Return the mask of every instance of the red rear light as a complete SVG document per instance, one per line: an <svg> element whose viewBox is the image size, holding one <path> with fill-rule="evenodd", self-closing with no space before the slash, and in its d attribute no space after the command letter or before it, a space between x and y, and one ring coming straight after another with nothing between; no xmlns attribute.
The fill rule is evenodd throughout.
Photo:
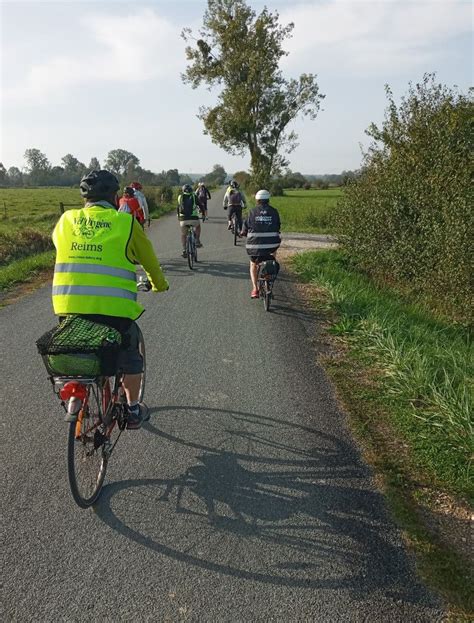
<svg viewBox="0 0 474 623"><path fill-rule="evenodd" d="M83 401L87 394L87 390L85 385L76 381L70 381L65 384L60 390L59 394L62 400L67 400L72 397L76 397Z"/></svg>

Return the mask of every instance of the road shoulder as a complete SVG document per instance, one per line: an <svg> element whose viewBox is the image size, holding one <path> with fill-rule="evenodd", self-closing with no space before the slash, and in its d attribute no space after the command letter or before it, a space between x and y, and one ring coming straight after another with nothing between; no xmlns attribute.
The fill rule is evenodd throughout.
<svg viewBox="0 0 474 623"><path fill-rule="evenodd" d="M314 350L315 359L325 370L334 387L336 398L365 460L374 471L377 486L384 495L393 517L401 530L408 549L415 554L419 574L431 588L441 594L449 605L449 620L456 621L470 620L472 605L467 594L469 570L473 562L467 551L471 536L471 513L468 504L422 482L410 471L411 465L406 446L390 425L378 405L367 398L367 389L372 382L365 370L356 369L345 340L330 334L330 329L335 320L331 313L314 304L315 299L324 299L324 293L317 285L302 283L292 269L291 259L295 254L310 250L331 248L337 246L329 236L291 235L279 252L279 258L285 269L285 286L304 312L305 326Z"/></svg>

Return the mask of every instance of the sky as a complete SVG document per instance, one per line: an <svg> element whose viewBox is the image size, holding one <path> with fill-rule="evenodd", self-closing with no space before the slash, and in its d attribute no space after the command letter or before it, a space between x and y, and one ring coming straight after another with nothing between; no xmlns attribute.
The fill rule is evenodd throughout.
<svg viewBox="0 0 474 623"><path fill-rule="evenodd" d="M144 168L159 171L175 168L186 173L207 173L216 164L222 164L229 173L249 168L249 158L230 156L203 134L203 123L196 117L199 106L215 104L218 92L184 85L180 77L186 66L181 30L188 26L197 34L207 5L205 0L104 1L44 1L0 0L0 84L0 161L6 166L24 167L24 151L33 146L44 152L54 166L69 152L87 164L94 155L102 162L111 149L122 148L135 153ZM265 5L279 13L281 23L294 22L293 36L283 45L289 53L280 64L286 77L297 77L302 73L317 73L320 90L326 96L316 120L299 119L290 127L299 134L298 147L289 157L291 170L308 174L336 173L360 167L363 148L370 142L364 131L372 122L381 123L387 103L383 85L389 84L397 100L407 92L409 82L419 82L425 72L436 72L438 81L466 92L473 82L472 7L470 0L272 0L247 2L259 13Z"/></svg>

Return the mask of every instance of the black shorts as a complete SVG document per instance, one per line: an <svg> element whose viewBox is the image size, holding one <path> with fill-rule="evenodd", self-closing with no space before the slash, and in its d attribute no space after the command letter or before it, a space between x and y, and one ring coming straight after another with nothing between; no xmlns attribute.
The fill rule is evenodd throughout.
<svg viewBox="0 0 474 623"><path fill-rule="evenodd" d="M121 333L122 337L122 349L119 355L119 363L118 367L126 374L141 374L143 371L143 359L139 351L139 329L137 323L130 319L112 316L98 315L84 315L85 318L98 323L113 327Z"/></svg>
<svg viewBox="0 0 474 623"><path fill-rule="evenodd" d="M262 262L266 260L275 260L275 255L274 255L278 249L278 247L275 248L275 249L269 252L268 252L264 255L257 256L253 255L250 256L250 261L253 263L258 263Z"/></svg>

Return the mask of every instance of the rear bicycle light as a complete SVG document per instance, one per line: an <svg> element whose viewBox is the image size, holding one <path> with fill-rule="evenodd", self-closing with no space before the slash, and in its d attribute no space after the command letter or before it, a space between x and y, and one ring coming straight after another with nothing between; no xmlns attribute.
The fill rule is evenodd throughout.
<svg viewBox="0 0 474 623"><path fill-rule="evenodd" d="M65 401L73 397L78 399L82 401L86 398L87 393L87 389L85 385L79 382L75 381L70 381L65 384L59 391L60 398Z"/></svg>

